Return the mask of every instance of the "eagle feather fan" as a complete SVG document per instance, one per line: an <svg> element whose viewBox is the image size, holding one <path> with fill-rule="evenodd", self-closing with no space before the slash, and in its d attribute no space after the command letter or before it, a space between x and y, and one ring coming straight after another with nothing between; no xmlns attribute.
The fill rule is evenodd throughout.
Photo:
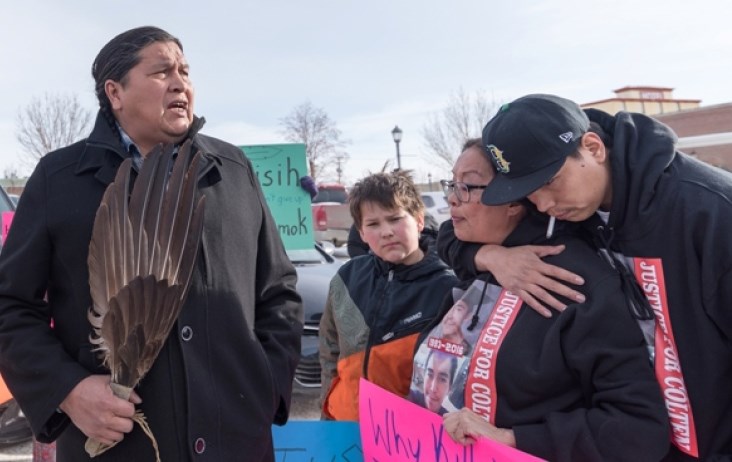
<svg viewBox="0 0 732 462"><path fill-rule="evenodd" d="M186 297L203 229L204 197L197 198L197 176L201 159L201 153L193 153L190 140L180 147L176 158L172 146L157 146L145 159L133 187L131 161L127 158L119 168L114 181L106 190L96 214L88 258L90 288L93 304L88 317L93 329L91 339L111 374L111 381L116 395L128 400L131 391L151 368L176 321ZM89 439L85 448L92 457L112 447ZM139 410L135 419L151 439L157 453L157 444L142 414Z"/></svg>

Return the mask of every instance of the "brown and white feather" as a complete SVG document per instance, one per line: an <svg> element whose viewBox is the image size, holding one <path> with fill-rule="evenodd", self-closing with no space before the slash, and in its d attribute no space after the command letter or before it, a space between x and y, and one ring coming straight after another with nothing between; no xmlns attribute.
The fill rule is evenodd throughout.
<svg viewBox="0 0 732 462"><path fill-rule="evenodd" d="M90 284L93 306L88 316L93 329L91 340L99 351L111 374L113 382L133 389L151 368L178 317L186 296L203 230L204 200L197 192L197 175L200 167L201 153L193 153L188 140L182 145L174 159L172 146L157 147L146 158L133 186L130 159L123 161L114 181L106 190L96 215L88 257Z"/></svg>

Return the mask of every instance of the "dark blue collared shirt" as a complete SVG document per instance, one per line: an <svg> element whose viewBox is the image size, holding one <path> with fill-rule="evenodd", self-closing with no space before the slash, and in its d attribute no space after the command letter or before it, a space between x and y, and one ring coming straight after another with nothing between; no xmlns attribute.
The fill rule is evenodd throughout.
<svg viewBox="0 0 732 462"><path fill-rule="evenodd" d="M137 147L127 133L123 129L118 123L117 125L121 138L121 140L127 152L131 154L133 166L138 171L140 170L144 159L142 155Z"/></svg>
<svg viewBox="0 0 732 462"><path fill-rule="evenodd" d="M144 158L139 149L128 135L119 124L117 124L123 145L127 152L131 154L133 166L136 171L140 171ZM178 150L180 146L175 144L169 168L169 175L172 170L173 165L172 165L177 157Z"/></svg>

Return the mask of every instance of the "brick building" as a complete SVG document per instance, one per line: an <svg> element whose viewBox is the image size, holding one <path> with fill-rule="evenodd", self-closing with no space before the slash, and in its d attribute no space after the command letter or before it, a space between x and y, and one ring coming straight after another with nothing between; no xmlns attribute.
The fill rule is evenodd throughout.
<svg viewBox="0 0 732 462"><path fill-rule="evenodd" d="M673 88L629 86L614 91L616 97L582 104L582 108L596 108L612 114L622 111L638 112L650 115L671 127L680 138L678 146L681 151L685 152L713 165L732 171L732 103L728 103L704 107L700 106L701 99L677 99L673 97Z"/></svg>
<svg viewBox="0 0 732 462"><path fill-rule="evenodd" d="M582 108L596 108L612 114L622 111L642 113L648 115L666 114L699 107L701 100L695 99L677 99L673 97L673 88L642 86L627 86L614 91L615 97L582 104Z"/></svg>
<svg viewBox="0 0 732 462"><path fill-rule="evenodd" d="M680 139L679 144L679 149L713 165L732 171L732 103L725 103L706 107L655 116L659 120L668 125L676 132Z"/></svg>

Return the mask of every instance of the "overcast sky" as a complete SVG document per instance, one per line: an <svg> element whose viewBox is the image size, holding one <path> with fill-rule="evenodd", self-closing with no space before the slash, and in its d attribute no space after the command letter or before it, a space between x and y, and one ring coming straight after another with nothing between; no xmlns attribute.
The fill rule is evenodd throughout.
<svg viewBox="0 0 732 462"><path fill-rule="evenodd" d="M125 2L97 0L57 2L28 0L5 2L0 17L0 174L12 167L26 173L20 162L21 149L14 136L18 110L45 93L76 94L85 106L96 111L90 67L99 49L117 33L141 25L159 25L182 40L196 90L196 114L207 117L204 132L239 145L283 142L278 121L305 100L325 110L351 142L345 176L349 183L396 156L390 131L397 124L403 129L402 166L416 170L418 180L425 181L428 172L434 180L450 175L426 158L421 131L430 114L441 109L458 89L484 92L502 103L529 93L555 93L581 103L613 97L613 89L636 85L672 87L676 98L702 99L702 106L730 102L732 30L728 23L732 8L728 1L630 0L599 2L584 0L540 1L442 0L297 1L293 0L167 2L129 0Z"/></svg>

